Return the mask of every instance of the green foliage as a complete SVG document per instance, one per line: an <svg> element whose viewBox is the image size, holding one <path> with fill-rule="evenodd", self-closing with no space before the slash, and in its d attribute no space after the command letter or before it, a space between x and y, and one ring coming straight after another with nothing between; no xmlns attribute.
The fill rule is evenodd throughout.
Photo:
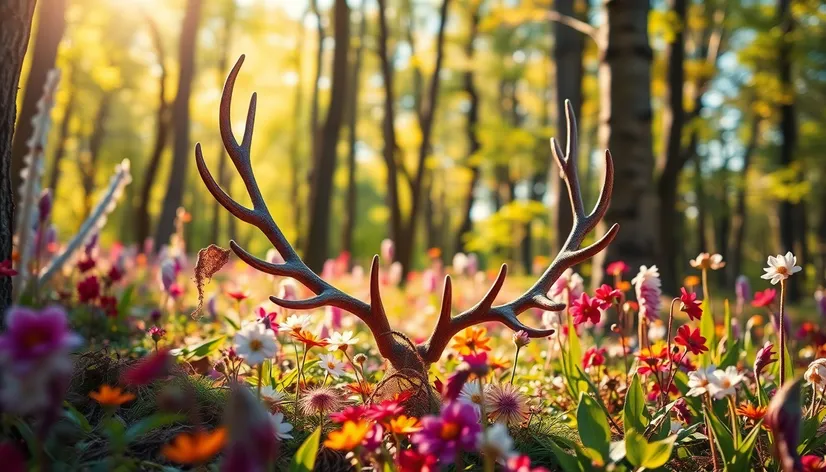
<svg viewBox="0 0 826 472"><path fill-rule="evenodd" d="M577 419L577 423L581 440L585 448L585 452L589 457L602 463L607 463L609 459L609 454L611 439L610 428L604 412L598 402L583 392L580 396L579 402L576 413Z"/></svg>
<svg viewBox="0 0 826 472"><path fill-rule="evenodd" d="M639 432L633 429L629 429L625 435L625 446L626 456L633 466L649 469L655 469L664 465L670 459L677 436L670 436L662 440L650 442Z"/></svg>
<svg viewBox="0 0 826 472"><path fill-rule="evenodd" d="M319 427L309 436L299 448L292 460L289 468L289 472L310 472L314 470L314 468L320 444L321 432L321 428Z"/></svg>

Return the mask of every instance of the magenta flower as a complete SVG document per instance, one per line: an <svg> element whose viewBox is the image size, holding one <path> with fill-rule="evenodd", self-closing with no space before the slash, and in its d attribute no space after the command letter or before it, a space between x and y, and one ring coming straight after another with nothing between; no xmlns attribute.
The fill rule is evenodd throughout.
<svg viewBox="0 0 826 472"><path fill-rule="evenodd" d="M618 302L622 297L622 293L620 290L612 288L612 287L606 284L604 284L595 290L595 298L603 302L609 306L613 304L616 300Z"/></svg>
<svg viewBox="0 0 826 472"><path fill-rule="evenodd" d="M97 276L92 275L79 282L77 285L77 290L80 302L85 303L96 300L100 295L100 284Z"/></svg>
<svg viewBox="0 0 826 472"><path fill-rule="evenodd" d="M411 437L411 441L420 454L437 457L445 463L451 463L459 452L473 452L477 450L481 432L481 427L478 414L472 405L462 402L450 402L443 406L440 416L425 416L422 421L422 430Z"/></svg>
<svg viewBox="0 0 826 472"><path fill-rule="evenodd" d="M579 298L572 300L570 311L574 318L574 323L578 325L586 321L590 321L594 324L596 324L600 321L602 310L607 308L606 303L597 298L591 298L586 293L582 293Z"/></svg>
<svg viewBox="0 0 826 472"><path fill-rule="evenodd" d="M365 412L367 411L367 407L360 405L350 406L338 412L330 414L329 416L331 420L337 423L344 423L348 421L358 422L364 419Z"/></svg>
<svg viewBox="0 0 826 472"><path fill-rule="evenodd" d="M9 361L12 368L22 371L28 370L34 363L56 353L70 349L79 345L81 341L77 335L70 331L65 310L58 306L50 306L38 311L23 307L11 307L7 313L5 322L6 330L0 337L0 356Z"/></svg>
<svg viewBox="0 0 826 472"><path fill-rule="evenodd" d="M766 342L758 351L756 355L754 365L753 367L755 376L759 376L767 366L778 361L775 357L774 347L772 343Z"/></svg>
<svg viewBox="0 0 826 472"><path fill-rule="evenodd" d="M462 363L460 367L465 368L475 375L482 377L486 375L489 371L488 356L486 351L480 351L480 352L462 356L463 365Z"/></svg>
<svg viewBox="0 0 826 472"><path fill-rule="evenodd" d="M363 417L380 422L397 416L404 412L404 409L399 402L392 400L386 400L376 404L370 405L364 413Z"/></svg>

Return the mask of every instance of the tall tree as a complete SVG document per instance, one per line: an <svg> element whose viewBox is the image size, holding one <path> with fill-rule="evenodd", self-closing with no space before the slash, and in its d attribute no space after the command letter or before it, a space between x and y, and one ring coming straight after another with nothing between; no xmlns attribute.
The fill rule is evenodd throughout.
<svg viewBox="0 0 826 472"><path fill-rule="evenodd" d="M676 22L670 41L666 44L667 78L666 99L663 104L662 115L664 130L664 151L659 160L660 173L657 188L660 202L659 221L660 240L662 245L662 255L660 266L664 288L667 293L675 293L677 284L676 275L678 264L678 234L676 206L679 177L688 155L682 148L683 129L685 122L684 93L685 71L685 34L688 0L670 0L670 10Z"/></svg>
<svg viewBox="0 0 826 472"><path fill-rule="evenodd" d="M582 95L583 57L585 46L585 37L579 32L565 24L557 23L554 35L554 59L556 67L556 110L557 122L561 123L565 115L565 99L570 100L575 116L581 117ZM560 177L557 182L557 205L555 216L556 241L554 246L557 250L563 246L566 236L573 225L573 216L566 187ZM576 18L575 5L577 0L555 0L554 5L556 13L561 17ZM562 143L567 142L566 128L558 125L556 133ZM556 166L552 167L556 172Z"/></svg>
<svg viewBox="0 0 826 472"><path fill-rule="evenodd" d="M310 219L304 259L310 269L320 273L329 251L330 213L333 190L333 178L337 162L337 148L340 131L343 121L347 87L350 15L350 10L346 0L336 0L334 8L334 28L335 48L330 101L320 140L314 160L316 166L310 200Z"/></svg>
<svg viewBox="0 0 826 472"><path fill-rule="evenodd" d="M16 100L23 59L28 45L35 2L34 0L7 0L0 8L0 61L3 65L0 69L0 261L10 261L12 256L12 242L14 218L14 195L16 188L12 189L11 178L12 144L16 114ZM12 300L12 277L1 277L0 282L0 313L5 313Z"/></svg>
<svg viewBox="0 0 826 472"><path fill-rule="evenodd" d="M179 75L177 91L172 110L172 121L174 137L173 144L173 157L167 190L163 203L161 216L157 227L155 239L155 249L167 243L174 230L174 222L176 217L177 209L181 206L189 161L191 160L191 149L189 136L190 114L189 106L195 67L195 58L196 40L202 5L202 0L188 0L183 19L179 48Z"/></svg>
<svg viewBox="0 0 826 472"><path fill-rule="evenodd" d="M753 162L753 157L759 144L761 117L756 113L751 122L748 143L742 155L742 169L740 173L740 180L735 193L735 203L731 226L729 245L729 261L727 265L729 279L732 280L742 273L743 261L743 246L745 242L747 215L748 210L746 196L746 179Z"/></svg>
<svg viewBox="0 0 826 472"><path fill-rule="evenodd" d="M383 121L384 148L383 155L387 169L388 179L388 201L391 212L391 234L396 243L397 259L402 264L404 276L410 270L416 235L418 231L419 214L427 170L426 159L430 151L433 120L437 103L444 52L445 30L449 0L443 0L440 10L440 21L437 34L435 67L431 77L427 94L419 110L419 120L421 139L415 171L408 171L396 156L397 146L394 127L395 117L394 113L393 70L388 51L389 31L387 26L386 9L386 0L379 0L379 18L380 26L378 51L386 95L384 108L385 114ZM403 217L398 188L398 174L405 175L410 188L410 208L407 218Z"/></svg>
<svg viewBox="0 0 826 472"><path fill-rule="evenodd" d="M95 180L98 166L97 165L100 155L107 130L107 123L111 108L112 101L114 97L114 91L108 90L103 90L94 119L91 126L91 132L88 138L88 147L85 159L79 163L81 167L81 182L84 193L83 218L85 220L91 212L93 204L92 195L95 189Z"/></svg>
<svg viewBox="0 0 826 472"><path fill-rule="evenodd" d="M47 188L51 189L53 197L57 195L58 186L61 173L60 165L66 153L67 143L71 133L71 126L75 113L77 92L73 74L74 65L71 65L67 71L65 80L68 99L64 107L55 152L51 164L48 180Z"/></svg>
<svg viewBox="0 0 826 472"><path fill-rule="evenodd" d="M469 103L465 131L467 139L467 151L465 156L466 166L471 174L465 199L462 206L461 221L456 237L455 246L456 252L465 252L465 237L472 229L471 211L474 203L474 192L481 175L481 168L477 155L481 147L477 129L479 122L479 94L475 83L474 70L475 44L478 33L480 19L479 2L470 2L470 21L468 38L465 47L468 66L463 75L463 90L468 97Z"/></svg>
<svg viewBox="0 0 826 472"><path fill-rule="evenodd" d="M657 230L657 198L652 184L654 165L652 142L651 74L652 52L648 35L649 2L625 0L605 0L606 25L602 30L606 47L599 68L600 96L600 121L599 138L600 148L613 150L617 185L605 218L608 223L619 223L621 228L615 240L607 249L607 262L622 260L634 267L658 261L659 241Z"/></svg>
<svg viewBox="0 0 826 472"><path fill-rule="evenodd" d="M149 207L151 192L161 161L162 156L167 144L170 125L170 105L166 97L166 88L167 74L165 49L157 26L152 18L146 17L154 45L160 72L158 79L158 106L155 119L155 139L149 160L144 173L139 195L139 200L136 212L136 239L141 250L147 247L144 243L150 236L151 229Z"/></svg>
<svg viewBox="0 0 826 472"><path fill-rule="evenodd" d="M37 110L37 103L41 96L48 72L55 67L58 48L63 36L66 26L65 13L68 0L41 0L37 17L37 26L31 54L31 66L27 79L16 130L13 141L11 171L12 187L15 191L15 203L19 195L17 191L21 183L21 172L24 167L24 158L28 151L28 143L33 131L32 119L35 115Z"/></svg>
<svg viewBox="0 0 826 472"><path fill-rule="evenodd" d="M357 220L357 163L356 158L357 144L358 102L363 52L366 35L366 2L362 2L359 12L359 24L358 41L354 53L352 72L349 84L350 85L348 111L348 138L347 175L347 187L345 205L345 218L342 231L342 244L341 251L352 254L353 236Z"/></svg>

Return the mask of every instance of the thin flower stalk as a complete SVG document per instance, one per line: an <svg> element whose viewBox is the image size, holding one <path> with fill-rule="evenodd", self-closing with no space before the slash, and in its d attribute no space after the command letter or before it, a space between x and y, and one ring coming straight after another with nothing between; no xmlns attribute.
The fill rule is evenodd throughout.
<svg viewBox="0 0 826 472"><path fill-rule="evenodd" d="M781 290L779 312L779 360L780 364L779 369L779 387L783 387L786 376L786 343L785 320L785 307L786 295L787 279L780 280Z"/></svg>

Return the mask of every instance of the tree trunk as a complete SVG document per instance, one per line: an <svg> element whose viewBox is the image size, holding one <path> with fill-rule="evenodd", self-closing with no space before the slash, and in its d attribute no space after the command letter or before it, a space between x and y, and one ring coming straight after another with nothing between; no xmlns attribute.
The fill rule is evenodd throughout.
<svg viewBox="0 0 826 472"><path fill-rule="evenodd" d="M481 146L477 133L477 129L479 118L479 97L474 80L474 70L473 66L475 51L474 44L478 33L480 17L478 8L473 8L470 19L470 30L468 40L465 46L465 52L469 66L463 74L463 89L469 100L469 109L467 114L466 133L468 143L466 156L467 166L471 174L465 200L462 207L461 222L456 236L455 247L455 252L466 252L465 241L467 234L471 232L472 226L471 212L474 201L474 191L480 177L481 171L476 155Z"/></svg>
<svg viewBox="0 0 826 472"><path fill-rule="evenodd" d="M91 212L93 204L92 199L92 195L95 189L95 181L97 168L97 164L106 134L106 125L114 92L104 90L93 122L92 133L89 138L88 157L87 161L81 163L82 167L82 185L84 192L84 198L83 221L87 218Z"/></svg>
<svg viewBox="0 0 826 472"><path fill-rule="evenodd" d="M182 24L181 36L179 46L179 77L177 91L172 110L172 118L174 138L173 143L173 157L167 190L163 203L161 216L157 227L154 247L156 252L162 246L167 244L173 232L177 209L181 207L191 153L189 130L190 122L190 114L189 105L195 68L195 57L196 41L202 5L202 0L188 0Z"/></svg>
<svg viewBox="0 0 826 472"><path fill-rule="evenodd" d="M742 157L741 180L737 188L734 211L731 227L731 237L729 243L729 259L727 265L729 280L734 280L742 273L743 259L743 245L745 241L747 214L747 198L746 193L748 172L752 163L754 154L759 144L760 115L755 115L751 125L751 132L747 146Z"/></svg>
<svg viewBox="0 0 826 472"><path fill-rule="evenodd" d="M234 0L230 0L227 4L227 8L223 18L224 23L222 43L219 58L216 66L219 86L222 86L227 73L232 34L236 11L236 5ZM226 216L228 225L227 231L229 239L235 238L235 218L223 211L222 207L216 200L213 205L213 216L211 224L211 236L210 241L220 241L221 215ZM218 151L219 156L218 169L218 184L229 193L231 193L232 172L228 168L228 156L225 148L221 144Z"/></svg>
<svg viewBox="0 0 826 472"><path fill-rule="evenodd" d="M11 177L15 203L19 197L18 190L22 183L21 172L25 166L24 159L28 151L28 142L33 132L32 120L37 111L37 103L42 94L48 72L55 67L58 48L61 41L66 27L65 12L68 0L41 0L40 6L37 17L37 27L33 45L31 66L27 79L12 147ZM4 8L0 8L0 14L5 14Z"/></svg>
<svg viewBox="0 0 826 472"><path fill-rule="evenodd" d="M317 0L310 0L310 9L313 13L316 19L317 40L315 77L314 77L310 110L310 120L309 124L311 144L311 164L308 169L307 178L308 185L312 186L316 180L315 174L319 169L319 164L316 160L320 155L320 149L324 138L319 124L320 81L323 71L323 44L326 34L323 24L323 18L317 4ZM303 228L298 228L299 234Z"/></svg>
<svg viewBox="0 0 826 472"><path fill-rule="evenodd" d="M166 85L167 75L165 50L156 24L153 19L147 18L156 51L157 59L160 70L158 89L158 108L156 114L156 123L155 140L147 167L144 174L139 196L139 201L136 214L136 240L140 251L147 249L146 241L150 238L151 228L149 209L151 190L155 180L162 156L167 144L170 124L169 109L169 104L166 98Z"/></svg>
<svg viewBox="0 0 826 472"><path fill-rule="evenodd" d="M606 262L622 260L635 268L641 265L650 265L659 259L659 239L657 231L657 200L652 183L654 160L652 148L651 123L652 118L650 80L652 53L648 37L648 15L650 7L649 2L606 0L607 23L603 29L607 37L606 48L600 68L600 147L610 149L614 154L616 184L611 204L605 218L607 223L619 223L621 229L613 243L608 247ZM601 272L594 277L599 281Z"/></svg>
<svg viewBox="0 0 826 472"><path fill-rule="evenodd" d="M353 245L353 236L357 220L357 173L356 148L358 135L357 133L360 78L361 65L366 35L366 11L365 6L366 2L362 2L359 12L360 20L358 38L358 45L354 53L353 70L350 80L348 119L348 133L347 184L345 218L342 231L342 251L352 255Z"/></svg>
<svg viewBox="0 0 826 472"><path fill-rule="evenodd" d="M66 153L66 146L71 130L71 123L74 114L76 94L74 83L70 77L66 82L68 83L68 100L64 109L55 152L49 173L47 188L51 189L53 198L57 197L58 185L61 174L60 169L60 165Z"/></svg>
<svg viewBox="0 0 826 472"><path fill-rule="evenodd" d="M659 215L659 226L662 255L659 265L664 292L672 294L676 293L678 284L676 268L680 265L677 259L678 246L682 243L678 240L677 223L678 215L676 210L677 190L680 175L685 164L681 143L683 127L685 122L684 95L685 27L686 29L687 0L671 0L670 5L678 23L673 34L672 41L667 44L667 99L664 103L663 110L664 140L664 153L660 160L661 170L657 188L660 202Z"/></svg>
<svg viewBox="0 0 826 472"><path fill-rule="evenodd" d="M14 218L14 195L16 188L12 189L11 178L12 144L16 112L16 100L23 59L28 45L35 0L9 0L0 5L0 59L3 65L0 70L0 261L9 261L12 257L12 242ZM11 304L12 296L12 277L0 277L0 313L4 313ZM0 319L0 328L4 324Z"/></svg>
<svg viewBox="0 0 826 472"><path fill-rule="evenodd" d="M695 253L709 252L708 238L707 221L708 217L706 195L702 170L702 157L696 153L696 143L697 137L695 133L692 139L693 144L691 148L692 149L694 168L694 189L697 206L697 249Z"/></svg>
<svg viewBox="0 0 826 472"><path fill-rule="evenodd" d="M557 128L556 133L561 143L566 143L568 138L564 124L565 110L565 99L570 100L575 116L580 117L581 113L582 99L583 56L585 45L585 38L582 33L562 24L556 23L555 27L554 59L556 66L556 90ZM558 196L555 223L555 242L554 249L558 251L562 247L573 224L573 217L566 185L562 184L561 176L558 180L556 187ZM577 17L574 6L577 2L573 0L557 0L553 3L558 14L570 17ZM553 166L555 174L558 169Z"/></svg>
<svg viewBox="0 0 826 472"><path fill-rule="evenodd" d="M330 210L333 191L333 178L337 162L337 148L346 100L348 64L350 13L346 0L335 0L335 52L333 61L332 92L320 143L319 154L314 160L316 164L315 177L311 191L310 225L304 255L304 259L310 269L319 274L328 256L330 225Z"/></svg>

